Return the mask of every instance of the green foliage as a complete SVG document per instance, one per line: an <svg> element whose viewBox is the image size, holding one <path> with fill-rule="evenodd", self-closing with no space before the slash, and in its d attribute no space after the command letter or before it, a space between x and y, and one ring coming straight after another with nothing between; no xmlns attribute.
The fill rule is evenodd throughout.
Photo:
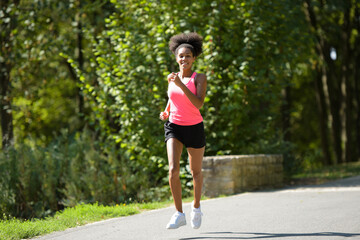
<svg viewBox="0 0 360 240"><path fill-rule="evenodd" d="M357 97L360 90L359 84L359 64L360 54L359 50L360 37L359 33L360 29L359 21L360 7L360 1L325 1L305 1L304 9L308 17L308 21L309 29L314 37L313 51L317 54L312 56L312 67L308 69L311 70L313 75L313 79L316 84L316 95L319 116L318 121L322 152L324 155L321 162L326 165L344 162L354 162L360 159L359 144L360 140L359 129L359 113L360 99ZM306 129L309 125L306 124L302 126ZM314 124L311 120L309 124Z"/></svg>
<svg viewBox="0 0 360 240"><path fill-rule="evenodd" d="M73 99L75 95L74 88L75 90L76 85L73 80L65 79L60 83L61 79L49 79L38 82L42 82L41 86L34 87L30 82L21 84L15 83L14 86L17 90L25 92L25 94L18 95L13 100L14 107L13 122L16 127L15 134L18 139L23 139L30 135L33 137L32 140L38 143L49 143L55 134L60 134L59 130L66 127L71 131L76 130L80 123L77 115L76 114L76 103ZM50 72L48 68L46 72Z"/></svg>
<svg viewBox="0 0 360 240"><path fill-rule="evenodd" d="M351 177L358 176L360 175L360 162L355 162L353 163L349 163L339 164L331 166L311 166L301 171L300 171L292 176L292 180L303 180L307 179L311 180L315 180L315 183L322 183L327 181L345 178Z"/></svg>
<svg viewBox="0 0 360 240"><path fill-rule="evenodd" d="M284 4L280 1L269 3L262 1L232 3L228 5L224 4L219 5L212 3L214 19L209 38L213 45L210 55L210 60L203 63L212 72L208 72L209 80L209 88L205 113L206 124L208 132L208 154L214 154L267 153L277 151L261 143L281 141L281 133L275 128L280 127L278 121L281 102L281 88L289 83L288 70L284 72L284 66L291 66L296 60L297 55L285 56L281 53L287 51L282 41L294 38L283 28L288 26L281 26L278 22L287 15L293 14L287 10L294 5ZM274 10L279 14L273 15Z"/></svg>
<svg viewBox="0 0 360 240"><path fill-rule="evenodd" d="M143 201L158 200L169 195L168 191L164 192L160 189L148 190L155 185L148 183L148 177L143 175L143 171L138 171L137 163L126 158L121 149L118 149L115 143L109 142L100 144L88 130L69 138L67 131L54 142L45 148L21 144L18 148L10 149L0 154L0 212L13 216L25 218L40 217L45 217L66 206L74 206L80 202L89 203L110 204Z"/></svg>
<svg viewBox="0 0 360 240"><path fill-rule="evenodd" d="M88 30L95 33L104 27L103 18L111 12L110 2L80 0L64 2L58 1L10 1L1 9L1 13L9 12L11 18L5 14L0 14L0 23L4 24L8 18L12 21L13 32L1 32L11 37L3 44L9 47L9 52L4 56L1 51L1 59L6 59L10 66L10 83L12 87L8 97L12 99L14 132L16 138L21 139L31 135L37 143L46 145L51 141L54 135L60 134L61 129L68 128L71 132L80 129L84 124L81 114L85 114L80 107L78 80L72 72L64 58L60 56L60 52L80 61L80 51L82 55L81 66L85 69L90 65L85 56L89 50L87 42L81 39L82 25L86 26ZM3 25L8 29L10 27Z"/></svg>
<svg viewBox="0 0 360 240"><path fill-rule="evenodd" d="M82 90L91 107L93 114L89 116L90 124L100 133L103 138L111 140L120 145L125 157L134 163L134 167L155 186L159 183L163 184L163 180L167 173L164 167L167 163L163 140L162 122L158 120L158 114L166 103L165 94L166 90L165 77L170 71L168 66L172 61L167 49L167 38L164 38L164 34L170 37L171 32L166 33L168 21L161 24L166 16L156 14L157 10L162 8L166 5L149 2L136 3L131 1L116 3L118 11L105 20L108 29L95 38L91 33L87 35L93 44L93 56L92 60L97 76L96 80L90 78L86 72L80 72L79 77L82 81ZM73 66L77 67L74 62Z"/></svg>
<svg viewBox="0 0 360 240"><path fill-rule="evenodd" d="M83 93L90 102L93 113L90 121L108 138L112 138L119 143L129 156L142 164L149 164L142 159L150 159L154 162L144 168L161 167L166 164L162 141L162 128L157 116L166 103L166 74L177 69L174 59L167 48L168 39L178 32L196 31L204 37L204 54L197 61L195 70L206 73L209 85L203 111L207 135L207 143L206 154L272 153L284 151L282 139L280 109L282 102L281 89L291 84L292 77L298 70L298 63L304 60L302 44L305 39L301 33L303 25L299 25L295 17L304 17L297 4L279 0L271 3L260 1L241 2L237 1L224 1L220 4L216 2L200 1L190 3L182 1L172 2L164 2L112 1L118 10L105 20L107 28L100 36L87 35L94 45L92 61L97 75L97 79L90 78L85 71L77 71L82 81ZM184 6L182 11L178 10L180 6ZM161 173L156 180L162 177Z"/></svg>

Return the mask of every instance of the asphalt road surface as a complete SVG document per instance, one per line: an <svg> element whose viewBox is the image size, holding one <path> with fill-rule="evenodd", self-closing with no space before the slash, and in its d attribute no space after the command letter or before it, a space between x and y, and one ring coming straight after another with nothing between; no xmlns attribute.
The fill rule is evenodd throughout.
<svg viewBox="0 0 360 240"><path fill-rule="evenodd" d="M181 240L204 239L268 239L272 240L313 239L329 240L342 239L360 239L360 176L320 185L308 186L269 191L245 193L223 198L202 201L203 221L201 228L197 230L192 229L190 223L190 204L183 204L187 220L187 225L175 230L166 230L166 225L174 212L174 207L145 212L137 215L107 220L47 235L36 239L47 240L110 240L131 239L158 240L163 239L170 240L174 239Z"/></svg>

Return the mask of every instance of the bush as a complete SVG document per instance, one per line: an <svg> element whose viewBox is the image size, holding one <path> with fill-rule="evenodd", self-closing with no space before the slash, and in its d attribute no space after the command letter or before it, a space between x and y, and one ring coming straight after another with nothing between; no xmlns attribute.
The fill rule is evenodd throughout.
<svg viewBox="0 0 360 240"><path fill-rule="evenodd" d="M159 171L157 176L153 176L153 173L145 170L152 167L145 168L136 162L126 158L121 149L112 141L97 141L88 129L83 132L75 134L69 137L66 131L47 147L33 146L24 143L0 153L0 209L5 215L24 218L45 217L68 206L74 206L79 203L97 203L106 205L120 203L149 201L153 199L157 200L168 196L170 192L161 187L165 182L153 182L149 180L156 178L164 179L167 171Z"/></svg>

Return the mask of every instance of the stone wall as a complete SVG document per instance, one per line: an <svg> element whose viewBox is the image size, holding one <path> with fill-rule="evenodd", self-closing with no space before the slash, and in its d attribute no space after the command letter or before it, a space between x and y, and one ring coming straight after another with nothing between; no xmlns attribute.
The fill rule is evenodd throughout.
<svg viewBox="0 0 360 240"><path fill-rule="evenodd" d="M277 188L282 186L283 182L283 160L282 155L230 155L228 156L224 156L204 157L203 164L203 174L204 178L203 193L206 196L213 197L218 196L223 194L228 195L248 191L263 189Z"/></svg>

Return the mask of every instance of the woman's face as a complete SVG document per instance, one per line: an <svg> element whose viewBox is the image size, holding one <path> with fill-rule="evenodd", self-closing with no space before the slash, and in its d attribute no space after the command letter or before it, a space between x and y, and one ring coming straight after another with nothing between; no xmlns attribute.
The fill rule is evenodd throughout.
<svg viewBox="0 0 360 240"><path fill-rule="evenodd" d="M183 47L179 49L177 53L176 60L179 65L180 69L186 70L187 69L191 69L192 65L195 60L195 58L192 53L192 52L189 48Z"/></svg>

